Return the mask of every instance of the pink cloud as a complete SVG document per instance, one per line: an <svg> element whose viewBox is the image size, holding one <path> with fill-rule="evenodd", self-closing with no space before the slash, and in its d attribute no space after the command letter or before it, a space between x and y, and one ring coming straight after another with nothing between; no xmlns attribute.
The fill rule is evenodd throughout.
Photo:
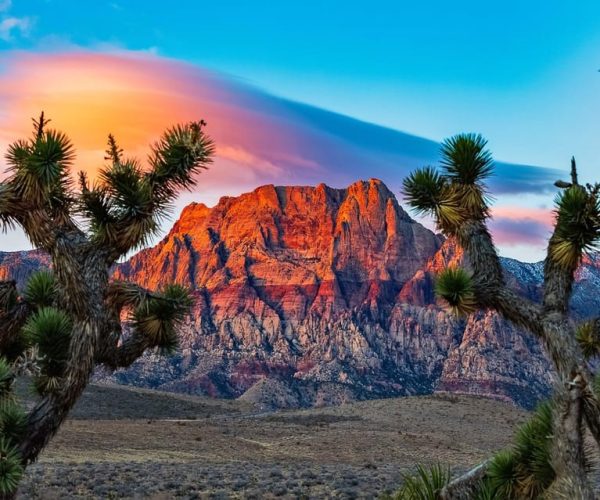
<svg viewBox="0 0 600 500"><path fill-rule="evenodd" d="M540 249L545 247L548 239L551 233L554 220L554 215L551 209L500 206L492 208L492 218L490 221L490 228L493 234L495 242L500 245L508 246L523 245L530 245Z"/></svg>

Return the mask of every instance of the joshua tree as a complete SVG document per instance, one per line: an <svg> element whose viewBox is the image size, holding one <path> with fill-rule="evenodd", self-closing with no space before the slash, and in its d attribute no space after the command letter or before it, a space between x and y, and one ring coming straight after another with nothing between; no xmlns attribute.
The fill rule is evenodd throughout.
<svg viewBox="0 0 600 500"><path fill-rule="evenodd" d="M20 225L34 246L47 252L51 258L51 270L33 274L23 290L18 290L14 281L0 282L0 496L10 497L14 495L24 468L36 458L59 428L86 386L95 367L101 365L111 370L129 366L147 350L155 347L170 352L177 344L177 328L193 303L187 289L172 284L153 294L131 283L111 281L111 269L122 256L146 243L149 237L157 232L160 220L167 212L179 190L194 186L194 176L211 163L213 143L203 130L204 121L175 126L167 130L151 148L146 169L137 159L126 158L113 136L109 135L106 165L92 184L82 171L77 186L71 174L75 151L67 136L49 127L43 114L34 123L33 136L10 145L6 154L9 175L0 185L0 224L5 228ZM39 398L34 407L27 413L12 393L15 373L24 363L34 367L33 382Z"/></svg>
<svg viewBox="0 0 600 500"><path fill-rule="evenodd" d="M581 185L578 181L575 161L571 160L571 182L557 181L556 186L561 189L556 198L556 219L544 264L543 298L541 303L529 301L507 287L501 264L486 223L489 216L488 198L484 181L493 171L492 155L486 149L486 142L480 135L462 134L446 140L442 146L441 169L425 168L417 170L404 180L404 191L410 204L417 212L432 214L443 234L455 238L464 251L469 268L449 268L438 277L437 292L457 313L466 314L481 308L493 309L506 319L535 335L541 341L554 365L556 373L556 383L550 412L551 432L549 436L538 436L546 445L554 479L549 487L554 491L569 492L571 498L594 498L587 472L583 437L586 427L600 446L600 403L592 388L592 374L586 358L600 353L600 318L578 325L569 314L569 304L575 272L585 252L593 249L600 239L600 185ZM492 462L486 462L464 476L450 483L441 493L441 498L469 498L482 478L486 476Z"/></svg>

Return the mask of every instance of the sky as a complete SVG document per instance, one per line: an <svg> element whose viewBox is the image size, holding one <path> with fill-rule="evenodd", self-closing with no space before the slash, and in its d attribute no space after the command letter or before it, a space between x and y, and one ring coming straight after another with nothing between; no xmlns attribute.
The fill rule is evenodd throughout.
<svg viewBox="0 0 600 500"><path fill-rule="evenodd" d="M600 1L520 1L490 2L458 1L392 2L316 1L292 2L268 1L176 2L134 1L0 0L0 152L13 140L29 132L30 118L44 109L56 127L70 134L78 150L78 167L92 174L101 166L107 132L113 132L131 155L145 156L148 145L167 125L204 117L217 144L217 158L209 173L203 173L197 189L180 197L178 209L193 200L214 204L220 196L238 194L264 184L328 184L340 188L360 178L379 177L400 197L401 180L412 168L437 162L439 141L458 132L482 132L498 162L490 186L495 199L491 228L501 254L529 261L541 260L552 221L553 182L567 171L571 154L576 156L583 180L594 180L600 150L597 145L600 85ZM0 236L0 251L28 248L25 238L16 231Z"/></svg>

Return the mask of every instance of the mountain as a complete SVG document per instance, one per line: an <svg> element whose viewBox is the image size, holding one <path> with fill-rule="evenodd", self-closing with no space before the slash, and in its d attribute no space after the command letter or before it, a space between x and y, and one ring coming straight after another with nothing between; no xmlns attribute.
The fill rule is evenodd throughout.
<svg viewBox="0 0 600 500"><path fill-rule="evenodd" d="M48 255L38 250L32 251L6 252L0 252L0 281L9 280L15 280L18 287L22 288L30 274L42 267L47 267L50 263L50 259Z"/></svg>
<svg viewBox="0 0 600 500"><path fill-rule="evenodd" d="M463 261L460 248L411 219L381 180L355 182L347 188L263 186L238 197L223 197L213 209L197 203L187 206L167 236L155 247L143 250L115 270L115 278L131 280L154 290L173 280L193 288L197 300L189 322L184 328L180 353L168 359L149 354L129 369L111 377L119 382L215 397L239 397L269 407L293 407L334 404L352 400L447 391L479 394L510 400L529 408L549 393L552 371L540 344L487 310L465 319L456 319L436 303L433 291L434 275L449 264ZM600 256L589 257L578 272L572 307L581 318L600 305ZM525 296L538 300L542 278L542 265L502 259L509 284ZM13 272L24 274L17 265Z"/></svg>

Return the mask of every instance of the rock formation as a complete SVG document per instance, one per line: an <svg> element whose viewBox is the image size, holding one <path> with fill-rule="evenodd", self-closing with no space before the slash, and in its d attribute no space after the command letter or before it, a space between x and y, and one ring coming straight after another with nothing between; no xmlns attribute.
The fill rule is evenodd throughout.
<svg viewBox="0 0 600 500"><path fill-rule="evenodd" d="M264 186L238 197L223 197L213 209L197 203L187 206L167 236L154 247L143 250L115 270L115 278L131 280L153 290L174 281L194 288L197 301L177 355L167 360L148 355L129 370L116 374L117 381L218 397L243 397L271 407L335 404L351 400L446 391L475 393L514 401L529 408L548 393L551 379L550 365L537 341L501 320L496 314L484 311L466 319L457 320L436 303L433 291L434 275L444 267L462 261L460 249L411 219L381 180L355 182L349 188ZM589 257L579 270L572 306L580 317L600 307L600 256ZM543 266L504 259L507 281L521 293L535 300L539 295ZM12 269L21 279L30 270L27 263L43 257L19 254L24 266L13 264ZM0 254L0 274L5 261L15 260L15 254Z"/></svg>

